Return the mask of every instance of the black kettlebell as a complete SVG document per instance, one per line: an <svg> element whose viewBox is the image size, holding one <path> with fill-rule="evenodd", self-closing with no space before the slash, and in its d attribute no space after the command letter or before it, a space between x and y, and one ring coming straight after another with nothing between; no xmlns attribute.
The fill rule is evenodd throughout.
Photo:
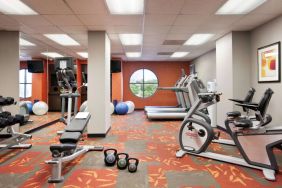
<svg viewBox="0 0 282 188"><path fill-rule="evenodd" d="M112 148L110 148L105 150L104 151L104 158L105 156L104 161L106 166L114 166L116 162L117 156L117 150Z"/></svg>
<svg viewBox="0 0 282 188"><path fill-rule="evenodd" d="M117 168L121 170L122 170L126 169L128 165L128 161L129 155L126 153L118 153L117 156Z"/></svg>
<svg viewBox="0 0 282 188"><path fill-rule="evenodd" d="M137 171L138 163L139 165L139 160L136 158L128 158L128 171L131 173L133 173Z"/></svg>

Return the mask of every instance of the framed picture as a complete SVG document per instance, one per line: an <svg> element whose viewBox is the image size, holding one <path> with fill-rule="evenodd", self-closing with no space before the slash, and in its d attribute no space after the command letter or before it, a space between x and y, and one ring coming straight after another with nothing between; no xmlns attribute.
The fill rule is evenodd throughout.
<svg viewBox="0 0 282 188"><path fill-rule="evenodd" d="M259 48L258 49L258 81L259 83L272 82L280 82L281 78L280 66L280 42L278 42Z"/></svg>

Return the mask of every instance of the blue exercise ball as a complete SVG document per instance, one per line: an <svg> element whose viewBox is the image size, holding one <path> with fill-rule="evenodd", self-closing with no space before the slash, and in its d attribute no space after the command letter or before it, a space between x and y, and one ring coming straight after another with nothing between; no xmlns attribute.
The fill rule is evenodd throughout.
<svg viewBox="0 0 282 188"><path fill-rule="evenodd" d="M22 102L26 103L28 108L29 114L32 114L33 110L32 112L33 104L31 101L24 101Z"/></svg>
<svg viewBox="0 0 282 188"><path fill-rule="evenodd" d="M117 104L115 108L116 113L119 115L123 115L127 114L128 110L128 107L126 103L122 102L121 102Z"/></svg>

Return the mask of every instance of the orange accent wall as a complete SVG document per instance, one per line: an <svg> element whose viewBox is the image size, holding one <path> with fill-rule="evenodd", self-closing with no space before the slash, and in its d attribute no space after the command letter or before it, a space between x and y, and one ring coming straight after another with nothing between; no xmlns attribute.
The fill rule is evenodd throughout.
<svg viewBox="0 0 282 188"><path fill-rule="evenodd" d="M32 97L26 99L24 100L29 100L33 102L35 99L46 102L47 104L47 81L48 83L47 76L47 63L44 59L43 64L44 62L44 73L36 73L32 74ZM27 62L25 61L21 61L20 64L20 69L27 69Z"/></svg>
<svg viewBox="0 0 282 188"><path fill-rule="evenodd" d="M124 101L129 100L135 102L135 107L141 109L145 106L168 106L173 105L171 106L177 105L177 100L174 92L170 91L157 91L153 96L146 98L140 98L134 95L131 91L129 87L129 83L130 77L136 70L145 68L150 70L154 72L158 79L159 83L159 87L170 87L174 85L181 75L181 70L183 67L187 74L189 71L189 62L170 62L148 61L129 61L127 62L123 62L123 95Z"/></svg>
<svg viewBox="0 0 282 188"><path fill-rule="evenodd" d="M121 72L117 73L112 73L112 81L111 85L112 89L112 101L114 100L123 101L123 73L122 66L123 62L122 59L118 58L112 58L112 60L119 60L121 63Z"/></svg>
<svg viewBox="0 0 282 188"><path fill-rule="evenodd" d="M123 76L122 72L118 73L112 73L112 100L116 100L121 101L123 100Z"/></svg>

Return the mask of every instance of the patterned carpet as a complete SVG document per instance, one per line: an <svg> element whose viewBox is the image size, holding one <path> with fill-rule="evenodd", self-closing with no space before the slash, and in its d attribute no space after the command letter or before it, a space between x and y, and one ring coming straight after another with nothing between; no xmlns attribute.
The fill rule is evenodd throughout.
<svg viewBox="0 0 282 188"><path fill-rule="evenodd" d="M125 170L119 170L115 167L104 167L103 152L90 152L65 165L64 172L65 181L60 184L48 184L47 180L51 170L49 166L44 163L45 160L50 159L49 145L53 143L58 143L57 130L62 130L65 125L58 123L43 129L33 134L32 142L33 146L30 150L22 150L5 151L0 154L0 187L22 187L26 188L45 187L64 187L68 188L87 187L96 188L103 187L108 188L112 187L121 188L140 188L144 187L163 188L214 187L238 188L243 187L262 187L277 188L282 187L282 168L276 182L270 182L264 179L261 171L246 168L192 156L186 156L180 159L175 157L176 150L179 149L177 137L181 121L153 122L147 121L143 112L140 111L126 116L112 116L112 128L106 138L85 138L84 144L102 145L106 147L112 147L118 149L119 152L128 152L130 156L139 158L141 161L137 172L132 174ZM237 156L239 151L234 147L230 146L222 146L218 144L212 144L211 149L221 153L226 153ZM282 152L277 150L275 152L280 166L282 166Z"/></svg>

